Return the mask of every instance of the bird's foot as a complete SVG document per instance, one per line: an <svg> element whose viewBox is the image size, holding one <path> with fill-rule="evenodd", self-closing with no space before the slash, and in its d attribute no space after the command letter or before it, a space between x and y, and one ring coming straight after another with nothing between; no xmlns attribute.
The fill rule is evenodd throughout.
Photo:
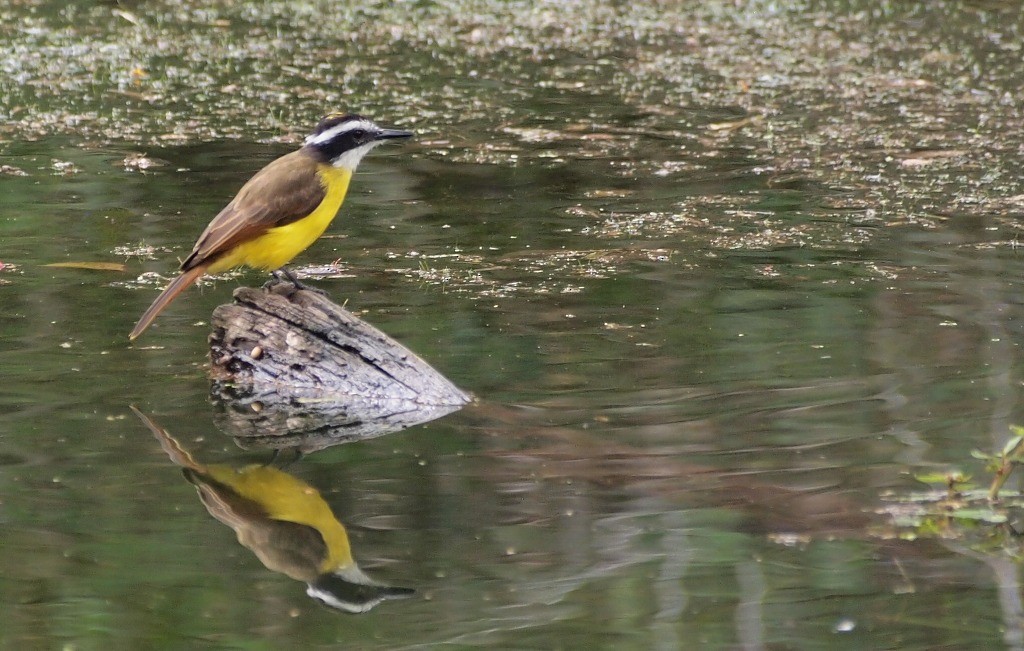
<svg viewBox="0 0 1024 651"><path fill-rule="evenodd" d="M299 291L300 287L291 281L284 278L275 271L271 273L272 277L263 284L262 289L267 292L287 297L289 297Z"/></svg>
<svg viewBox="0 0 1024 651"><path fill-rule="evenodd" d="M299 280L289 269L283 267L272 272L274 279L280 282L287 282L293 285L296 291L300 290L312 292L326 297L328 295L324 290L307 285ZM265 287L272 283L271 280Z"/></svg>

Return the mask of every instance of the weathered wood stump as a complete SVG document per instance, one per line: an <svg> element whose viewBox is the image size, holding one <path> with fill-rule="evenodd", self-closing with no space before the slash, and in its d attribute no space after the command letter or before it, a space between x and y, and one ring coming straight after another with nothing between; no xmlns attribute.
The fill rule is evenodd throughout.
<svg viewBox="0 0 1024 651"><path fill-rule="evenodd" d="M404 346L315 291L297 288L291 282L273 281L261 289L243 287L234 291L234 302L216 307L212 319L212 333L209 339L213 392L226 406L221 423L242 446L296 447L308 451L350 440L366 438L428 421L457 410L472 399Z"/></svg>

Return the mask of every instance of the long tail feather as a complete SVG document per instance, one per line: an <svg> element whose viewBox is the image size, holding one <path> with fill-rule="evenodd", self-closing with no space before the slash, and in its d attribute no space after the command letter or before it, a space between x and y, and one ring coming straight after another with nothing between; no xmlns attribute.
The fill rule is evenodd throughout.
<svg viewBox="0 0 1024 651"><path fill-rule="evenodd" d="M208 265L201 265L183 272L168 285L141 317L129 335L129 340L134 340L142 334L165 307L205 272Z"/></svg>
<svg viewBox="0 0 1024 651"><path fill-rule="evenodd" d="M198 463L192 456L169 432L158 425L134 405L129 405L130 410L135 414L159 441L163 449L174 463L182 467L200 471L203 470L203 466Z"/></svg>

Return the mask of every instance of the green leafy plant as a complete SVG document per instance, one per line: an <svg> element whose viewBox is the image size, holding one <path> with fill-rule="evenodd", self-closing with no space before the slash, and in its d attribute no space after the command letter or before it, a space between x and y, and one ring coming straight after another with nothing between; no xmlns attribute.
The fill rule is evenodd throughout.
<svg viewBox="0 0 1024 651"><path fill-rule="evenodd" d="M990 501L998 501L1000 491L1015 468L1024 461L1024 427L1016 426L1011 426L1011 431L1015 434L1004 446L1001 451L995 454L988 454L975 449L971 454L975 458L986 461L986 470L993 473L993 479L989 488L988 497Z"/></svg>

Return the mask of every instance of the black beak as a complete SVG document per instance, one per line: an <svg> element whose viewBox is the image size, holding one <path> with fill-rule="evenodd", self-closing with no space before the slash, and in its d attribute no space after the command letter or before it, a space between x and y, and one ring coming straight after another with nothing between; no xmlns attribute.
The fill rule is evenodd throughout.
<svg viewBox="0 0 1024 651"><path fill-rule="evenodd" d="M384 128L379 131L374 140L379 140L400 139L412 137L414 135L413 132L401 130Z"/></svg>

